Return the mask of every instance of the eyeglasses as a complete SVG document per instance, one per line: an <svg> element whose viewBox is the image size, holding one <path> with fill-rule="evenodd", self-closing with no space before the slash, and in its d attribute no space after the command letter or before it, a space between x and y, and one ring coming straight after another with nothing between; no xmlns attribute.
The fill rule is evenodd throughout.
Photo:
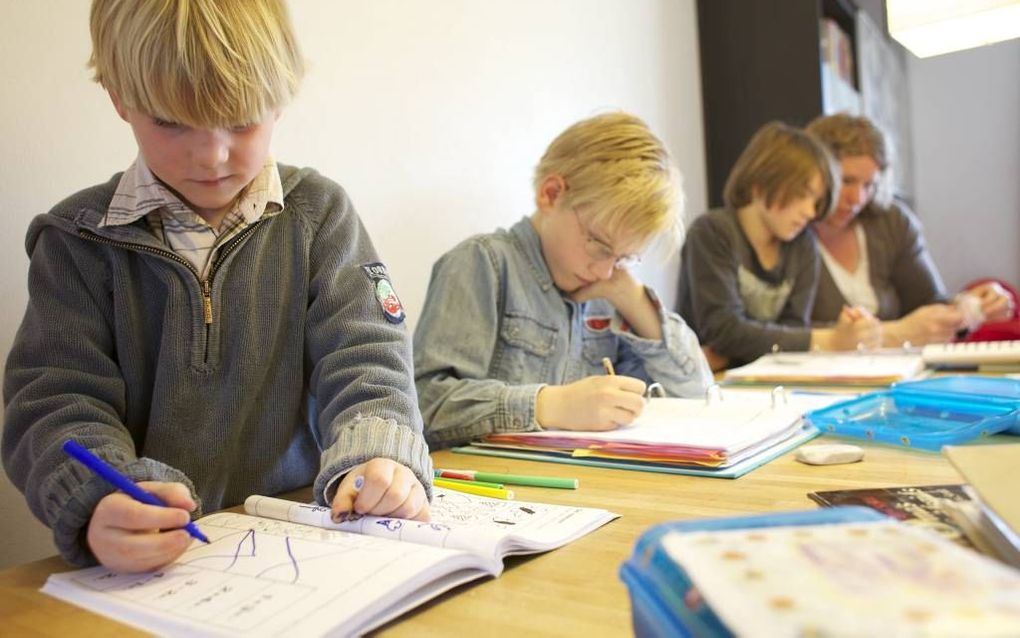
<svg viewBox="0 0 1020 638"><path fill-rule="evenodd" d="M618 255L611 246L595 237L590 231L585 224L576 208L572 208L582 232L586 240L585 246L587 255L595 262L604 262L612 260L615 268L621 268L628 269L636 266L641 263L641 259L640 255L633 254L629 255Z"/></svg>

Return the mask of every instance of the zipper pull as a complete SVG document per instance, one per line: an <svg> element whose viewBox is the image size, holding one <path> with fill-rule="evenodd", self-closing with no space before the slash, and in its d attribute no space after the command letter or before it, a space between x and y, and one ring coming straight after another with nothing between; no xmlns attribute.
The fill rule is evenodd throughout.
<svg viewBox="0 0 1020 638"><path fill-rule="evenodd" d="M208 279L202 281L203 306L204 312L204 320L206 325L210 325L213 323L213 319L211 295L211 285Z"/></svg>

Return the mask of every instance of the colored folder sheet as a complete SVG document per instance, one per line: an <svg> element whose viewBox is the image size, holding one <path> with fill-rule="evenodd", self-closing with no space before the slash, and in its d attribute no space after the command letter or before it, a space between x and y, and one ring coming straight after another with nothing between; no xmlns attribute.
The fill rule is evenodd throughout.
<svg viewBox="0 0 1020 638"><path fill-rule="evenodd" d="M725 462L718 458L707 458L703 460L693 459L678 462L674 457L666 456L659 456L652 454L644 454L639 457L632 455L616 455L598 450L559 448L530 445L522 445L493 443L477 441L471 445L492 449L511 450L517 451L550 453L577 458L611 459L631 461L637 458L643 462L649 462L679 465L690 465L708 467L719 467Z"/></svg>
<svg viewBox="0 0 1020 638"><path fill-rule="evenodd" d="M632 443L605 443L582 436L575 440L565 439L550 445L543 445L546 439L525 437L511 438L505 443L500 442L504 437L489 437L477 444L487 447L507 449L568 452L572 457L580 457L643 461L685 466L726 467L754 456L792 437L801 430L800 419L795 416L789 426L750 445L742 445L739 449L729 450L710 448L697 448L685 446L647 445Z"/></svg>
<svg viewBox="0 0 1020 638"><path fill-rule="evenodd" d="M457 452L539 459L596 466L683 473L734 478L817 434L812 428L802 425L802 414L811 408L829 404L838 399L838 395L788 396L780 390L768 392L735 390L725 393L711 391L706 399L652 399L634 424L606 432L550 430L493 434Z"/></svg>
<svg viewBox="0 0 1020 638"><path fill-rule="evenodd" d="M724 467L704 467L693 464L685 465L647 461L640 459L621 460L610 458L573 457L571 449L562 451L512 449L490 447L482 443L452 448L453 453L457 453L569 464L603 468L633 470L708 477L735 479L776 458L819 435L819 430L805 423L794 435L754 456Z"/></svg>

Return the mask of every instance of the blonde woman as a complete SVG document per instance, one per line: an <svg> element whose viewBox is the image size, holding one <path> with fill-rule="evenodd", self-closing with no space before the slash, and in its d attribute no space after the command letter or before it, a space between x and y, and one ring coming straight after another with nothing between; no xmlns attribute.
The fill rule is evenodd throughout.
<svg viewBox="0 0 1020 638"><path fill-rule="evenodd" d="M823 325L835 321L841 308L849 304L863 307L882 320L882 341L884 346L917 345L949 341L964 327L976 327L983 320L1007 319L1012 313L1012 299L999 284L987 283L976 287L954 301L949 296L924 241L920 221L902 202L893 201L888 191L889 152L884 134L873 122L864 117L836 114L817 118L806 127L835 155L840 164L842 176L836 206L832 214L812 225L823 260L812 316L814 324Z"/></svg>

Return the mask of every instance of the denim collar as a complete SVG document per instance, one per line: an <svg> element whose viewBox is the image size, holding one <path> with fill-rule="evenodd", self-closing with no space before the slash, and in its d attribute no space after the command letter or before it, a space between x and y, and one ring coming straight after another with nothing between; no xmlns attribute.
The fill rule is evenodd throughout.
<svg viewBox="0 0 1020 638"><path fill-rule="evenodd" d="M511 233L522 252L526 257L532 273L544 292L547 292L555 287L542 250L541 239L532 224L529 217L525 217L509 228Z"/></svg>

